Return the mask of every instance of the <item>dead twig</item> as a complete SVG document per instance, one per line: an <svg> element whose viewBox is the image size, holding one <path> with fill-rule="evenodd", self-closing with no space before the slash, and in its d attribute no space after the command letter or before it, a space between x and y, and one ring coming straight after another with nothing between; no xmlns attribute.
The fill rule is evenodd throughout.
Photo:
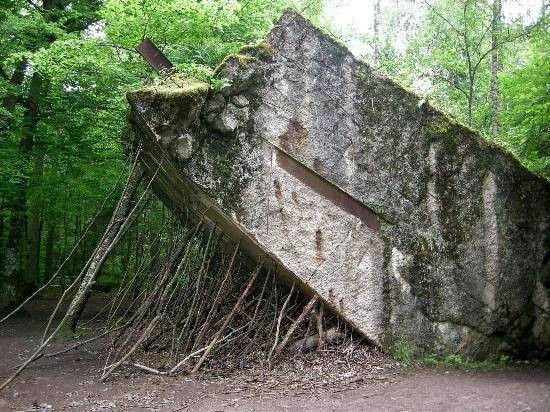
<svg viewBox="0 0 550 412"><path fill-rule="evenodd" d="M281 324L283 317L284 317L286 308L289 302L295 287L295 283L294 281L292 287L287 297L280 312L280 314L278 318L276 331L274 343L269 353L268 358L268 364L271 364L272 355L275 350L277 346L279 337Z"/></svg>
<svg viewBox="0 0 550 412"><path fill-rule="evenodd" d="M233 317L250 291L263 265L263 259L257 266L257 267L250 279L245 289L235 304L231 312L227 316L224 322L218 331L214 336L204 353L195 366L191 372L196 374L206 359L209 354L217 343L221 335L229 324L233 318Z"/></svg>

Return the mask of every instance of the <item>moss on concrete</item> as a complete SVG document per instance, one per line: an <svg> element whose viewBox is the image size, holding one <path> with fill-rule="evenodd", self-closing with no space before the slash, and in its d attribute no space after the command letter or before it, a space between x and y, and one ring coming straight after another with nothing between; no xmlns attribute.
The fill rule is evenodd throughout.
<svg viewBox="0 0 550 412"><path fill-rule="evenodd" d="M237 53L241 55L245 55L254 57L259 58L267 58L271 57L275 55L277 51L271 44L271 43L265 40L263 40L256 43L248 45L241 47Z"/></svg>
<svg viewBox="0 0 550 412"><path fill-rule="evenodd" d="M186 96L202 95L208 92L209 88L209 84L192 79L188 79L184 80L171 77L168 79L164 80L158 84L143 87L143 88L127 92L127 98L136 101L149 98L153 95L159 98L170 99Z"/></svg>
<svg viewBox="0 0 550 412"><path fill-rule="evenodd" d="M247 68L252 63L259 61L257 57L237 53L235 54L231 54L224 58L220 64L215 68L213 75L218 76L225 66L232 61L237 61L239 68Z"/></svg>

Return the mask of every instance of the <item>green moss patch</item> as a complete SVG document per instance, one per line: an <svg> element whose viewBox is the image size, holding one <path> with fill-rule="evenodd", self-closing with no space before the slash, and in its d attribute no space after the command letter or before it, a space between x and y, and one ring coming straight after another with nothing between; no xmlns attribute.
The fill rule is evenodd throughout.
<svg viewBox="0 0 550 412"><path fill-rule="evenodd" d="M271 57L275 55L277 51L267 40L263 40L256 43L244 46L239 49L238 54L250 56L258 58L267 58Z"/></svg>
<svg viewBox="0 0 550 412"><path fill-rule="evenodd" d="M209 84L194 80L180 81L182 80L169 79L171 80L164 80L162 83L144 87L143 88L127 92L127 97L130 99L136 99L145 98L149 95L153 94L160 97L170 98L195 95L201 95L209 91ZM174 82L170 86L170 81Z"/></svg>

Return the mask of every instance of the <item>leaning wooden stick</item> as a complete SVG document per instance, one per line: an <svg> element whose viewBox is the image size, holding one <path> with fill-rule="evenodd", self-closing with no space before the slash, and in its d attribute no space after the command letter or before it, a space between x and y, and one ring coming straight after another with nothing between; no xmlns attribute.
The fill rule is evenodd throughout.
<svg viewBox="0 0 550 412"><path fill-rule="evenodd" d="M202 356L194 367L191 373L196 373L200 368L206 359L207 357L219 340L221 336L233 318L235 314L238 310L244 300L249 293L263 265L263 259L258 265L256 269L250 279L245 289L239 298L232 310L228 315L220 328L216 333Z"/></svg>
<svg viewBox="0 0 550 412"><path fill-rule="evenodd" d="M161 318L158 314L150 323L140 337L135 343L129 351L118 361L111 365L109 369L101 376L100 381L103 382L122 364L132 355L142 342L146 339L156 326Z"/></svg>
<svg viewBox="0 0 550 412"><path fill-rule="evenodd" d="M321 301L319 304L319 310L317 316L317 329L319 338L318 347L321 348L324 344L325 338L325 334L323 329L324 313L324 307Z"/></svg>
<svg viewBox="0 0 550 412"><path fill-rule="evenodd" d="M268 364L272 364L271 363L272 356L277 346L279 337L282 320L285 314L286 308L289 302L294 290L295 286L295 282L294 281L291 289L282 307L278 318L274 343L268 355Z"/></svg>
<svg viewBox="0 0 550 412"><path fill-rule="evenodd" d="M204 352L208 347L204 347L195 351L188 355L171 369L168 371L161 371L147 366L142 364L129 362L124 363L129 364L137 368L145 371L151 373L159 375L169 375L173 374L179 370L184 364L192 358ZM244 328L246 326L243 326L237 329L236 329L218 341L220 343L228 339L236 333Z"/></svg>
<svg viewBox="0 0 550 412"><path fill-rule="evenodd" d="M294 323L291 326L283 339L276 349L272 361L273 362L280 356L283 350L287 344L292 335L300 324L302 323L312 309L316 303L318 299L318 295L314 295L310 300ZM272 368L272 362L269 367Z"/></svg>

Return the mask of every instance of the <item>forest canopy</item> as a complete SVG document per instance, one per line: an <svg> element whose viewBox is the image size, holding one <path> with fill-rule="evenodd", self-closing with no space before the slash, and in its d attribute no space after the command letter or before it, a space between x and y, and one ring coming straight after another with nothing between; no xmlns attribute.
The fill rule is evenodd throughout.
<svg viewBox="0 0 550 412"><path fill-rule="evenodd" d="M9 295L23 296L45 282L83 233L85 227L119 177L125 163L127 147L125 92L141 85L145 79L156 75L134 48L145 37L151 38L165 53L181 73L214 84L213 69L228 54L263 37L286 7L294 7L341 40L367 45L363 59L478 131L488 139L509 149L529 170L550 178L550 42L547 9L533 10L534 19L528 22L521 17L509 18L503 12L506 1L440 0L422 2L372 0L372 22L368 36L356 34L345 38L330 16L338 13L337 2L317 0L2 0L0 11L0 99L0 296L0 311ZM159 213L137 222L108 261L101 281L115 283L157 232L165 209L158 203ZM74 277L93 250L109 217L109 207L95 221L90 233L63 271L66 278Z"/></svg>

